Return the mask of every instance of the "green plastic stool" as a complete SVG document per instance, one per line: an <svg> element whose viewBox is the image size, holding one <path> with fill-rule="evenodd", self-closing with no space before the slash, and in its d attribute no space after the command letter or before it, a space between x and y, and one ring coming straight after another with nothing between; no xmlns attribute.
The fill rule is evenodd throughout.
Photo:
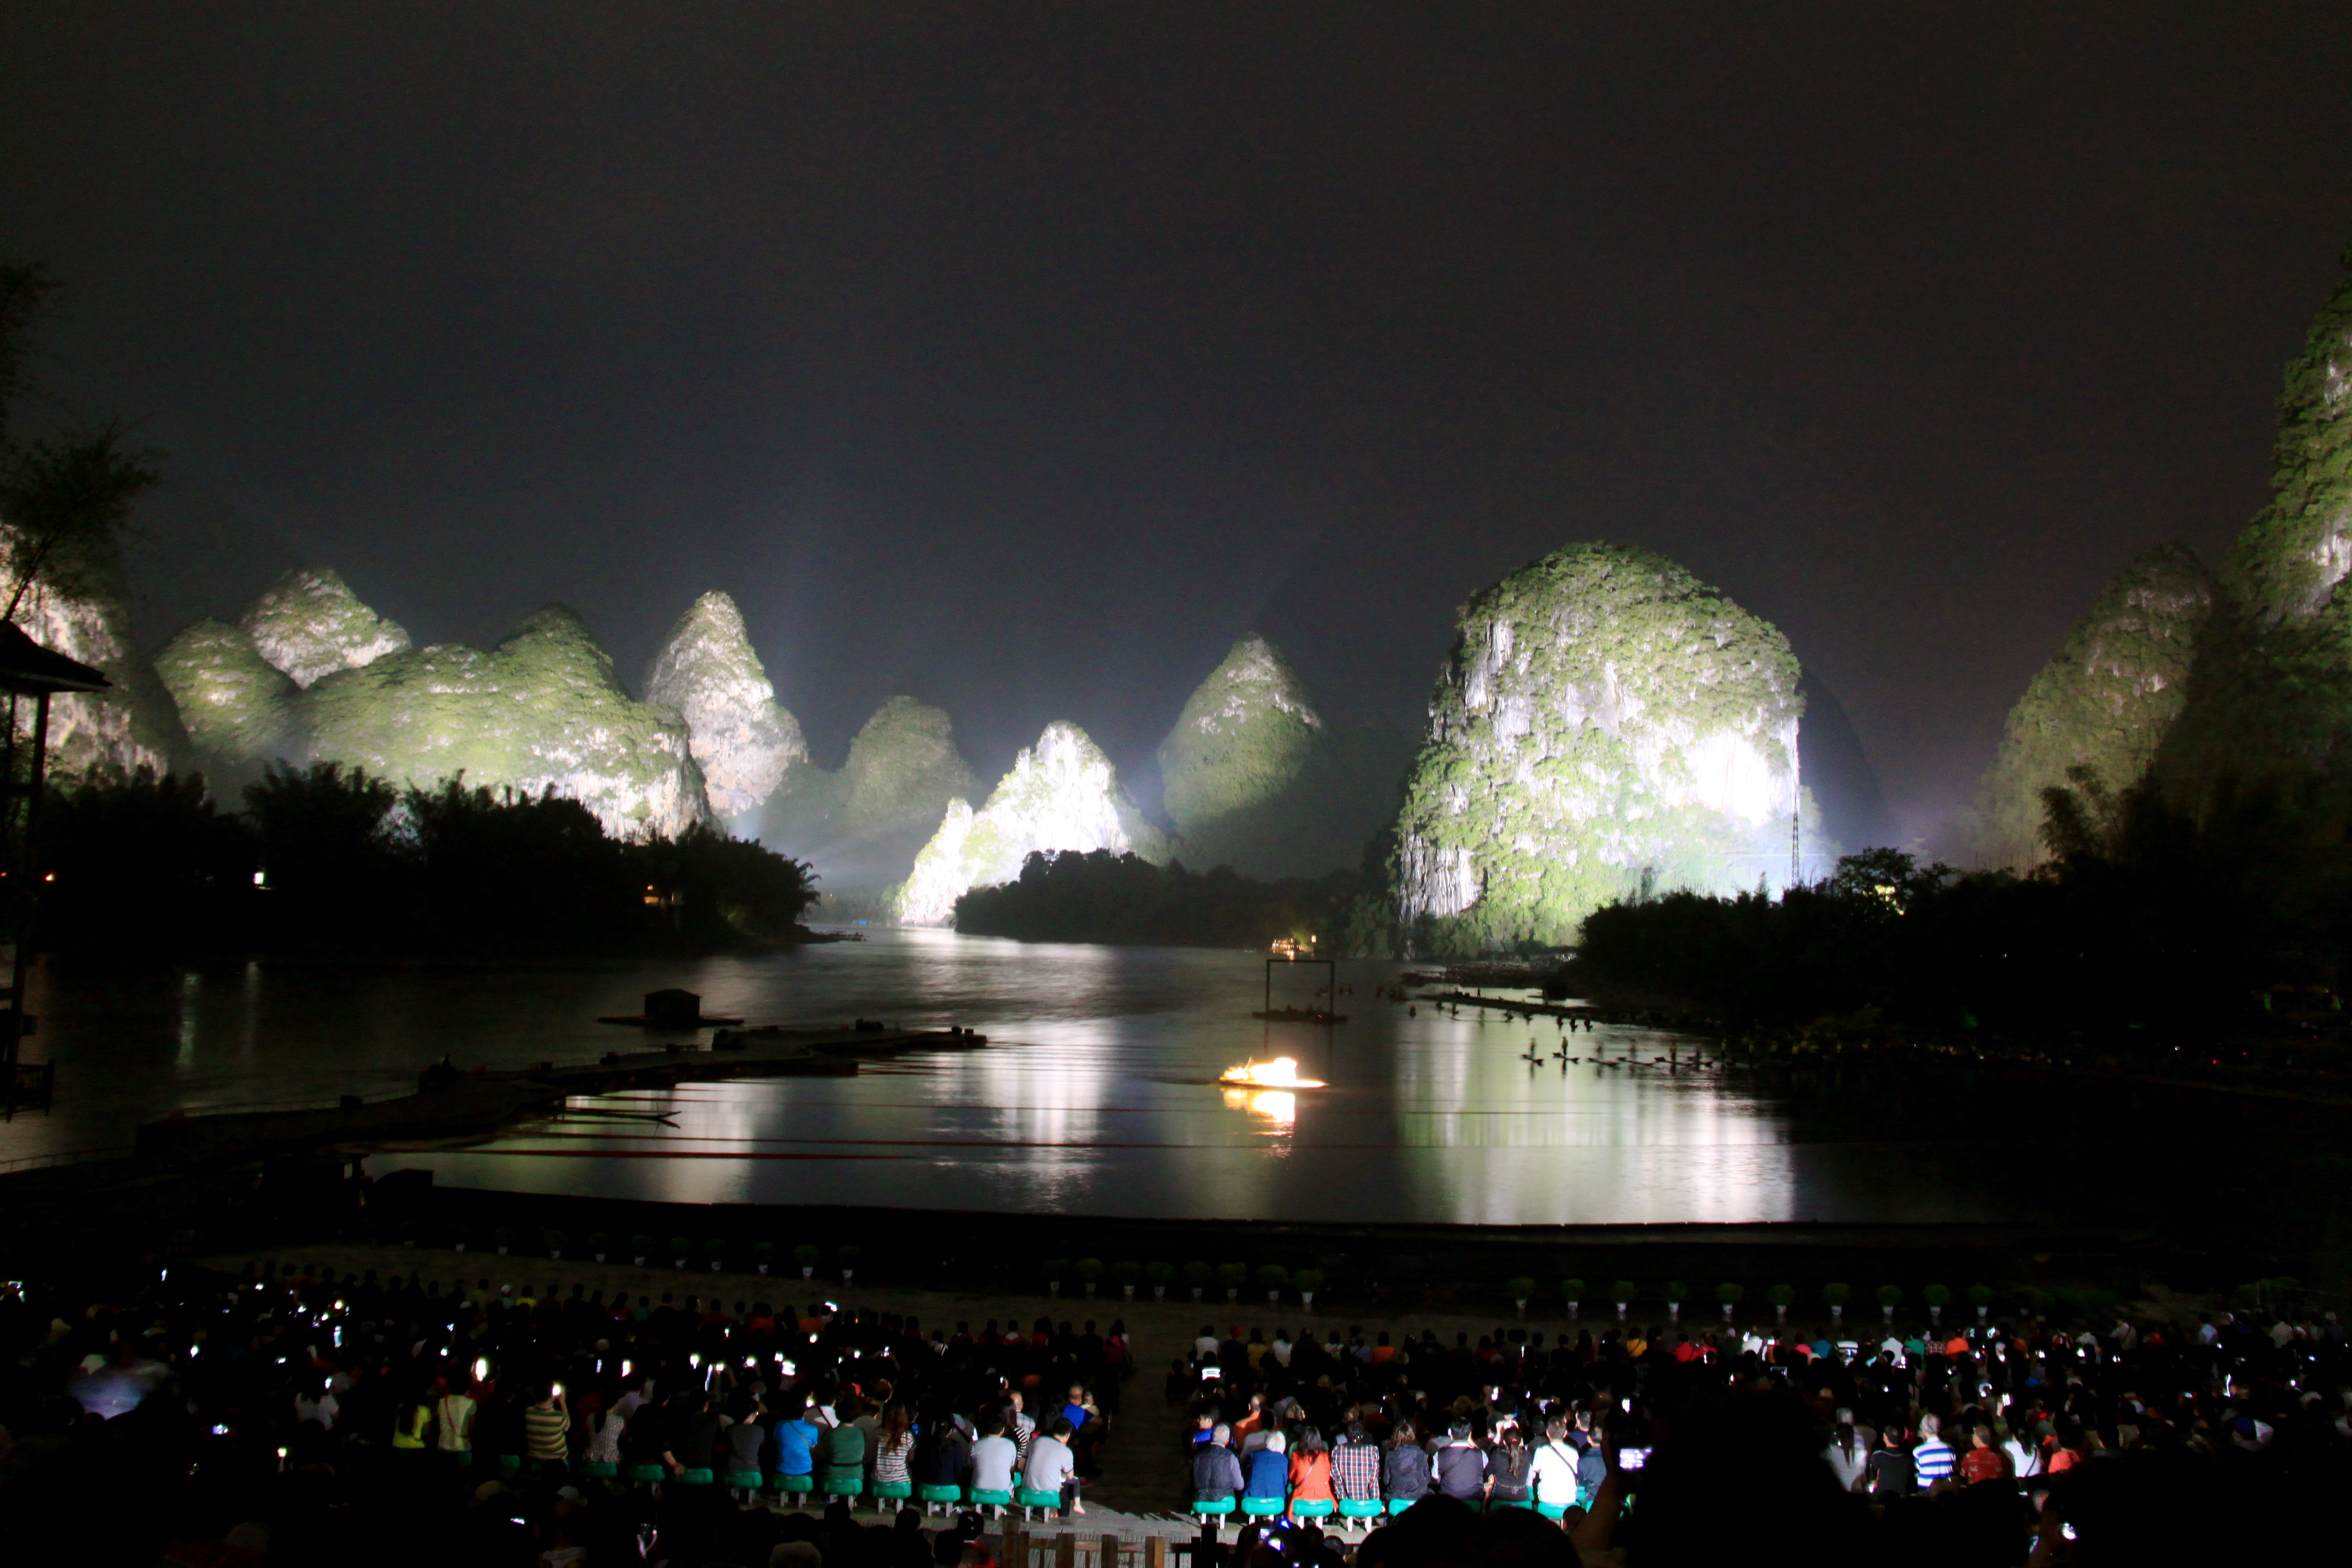
<svg viewBox="0 0 2352 1568"><path fill-rule="evenodd" d="M1191 1506L1191 1511L1195 1517L1223 1519L1232 1514L1235 1509L1235 1501L1230 1495L1221 1500L1193 1501Z"/></svg>
<svg viewBox="0 0 2352 1568"><path fill-rule="evenodd" d="M1058 1511L1061 1500L1058 1489L1049 1491L1024 1488L1016 1489L1013 1501L1026 1512L1040 1509Z"/></svg>
<svg viewBox="0 0 2352 1568"><path fill-rule="evenodd" d="M1294 1500L1290 1509L1292 1517L1302 1520L1329 1518L1337 1511L1335 1502L1331 1500Z"/></svg>
<svg viewBox="0 0 2352 1568"><path fill-rule="evenodd" d="M1339 1518L1349 1520L1357 1520L1378 1517L1384 1511L1382 1503L1376 1500L1339 1500L1336 1510Z"/></svg>
<svg viewBox="0 0 2352 1568"><path fill-rule="evenodd" d="M715 1479L714 1472L709 1468L688 1468L681 1470L676 1479L680 1485L705 1486L714 1484Z"/></svg>
<svg viewBox="0 0 2352 1568"><path fill-rule="evenodd" d="M963 1497L963 1489L954 1484L925 1483L917 1488L916 1496L924 1507L924 1510L928 1515L937 1504L952 1508L961 1503Z"/></svg>
<svg viewBox="0 0 2352 1568"><path fill-rule="evenodd" d="M582 1468L584 1478L593 1480L610 1481L618 1478L619 1470L618 1463L601 1461L583 1461Z"/></svg>
<svg viewBox="0 0 2352 1568"><path fill-rule="evenodd" d="M862 1470L845 1468L827 1468L821 1483L821 1491L829 1499L837 1497L852 1499L864 1495L866 1485Z"/></svg>
<svg viewBox="0 0 2352 1568"><path fill-rule="evenodd" d="M975 1508L993 1507L1003 1508L1013 1505L1013 1491L972 1489L970 1493L970 1500Z"/></svg>
<svg viewBox="0 0 2352 1568"><path fill-rule="evenodd" d="M778 1472L775 1478L778 1491L788 1496L812 1494L815 1488L815 1479L812 1472L803 1472L795 1474Z"/></svg>
<svg viewBox="0 0 2352 1568"><path fill-rule="evenodd" d="M1281 1498L1250 1497L1244 1496L1240 1503L1244 1517L1258 1518L1278 1517L1284 1512L1285 1500Z"/></svg>
<svg viewBox="0 0 2352 1568"><path fill-rule="evenodd" d="M1403 1514L1421 1499L1407 1499L1400 1498L1389 1500L1387 1506L1387 1512L1391 1516Z"/></svg>
<svg viewBox="0 0 2352 1568"><path fill-rule="evenodd" d="M650 1484L658 1483L664 1479L667 1473L664 1466L657 1464L637 1464L627 1467L625 1472L625 1479L632 1484Z"/></svg>
<svg viewBox="0 0 2352 1568"><path fill-rule="evenodd" d="M877 1512L882 1512L889 1502L912 1500L914 1489L911 1482L877 1482L871 1486L871 1495L875 1498Z"/></svg>
<svg viewBox="0 0 2352 1568"><path fill-rule="evenodd" d="M745 1490L757 1490L762 1487L762 1478L761 1472L754 1470L730 1470L724 1477L725 1484L731 1489Z"/></svg>

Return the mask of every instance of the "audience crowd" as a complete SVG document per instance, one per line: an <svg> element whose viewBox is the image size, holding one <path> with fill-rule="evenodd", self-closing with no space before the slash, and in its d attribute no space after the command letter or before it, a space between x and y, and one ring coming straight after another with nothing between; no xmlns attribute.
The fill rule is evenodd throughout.
<svg viewBox="0 0 2352 1568"><path fill-rule="evenodd" d="M975 1329L858 1310L342 1274L283 1264L232 1276L150 1268L100 1283L0 1283L0 1524L13 1561L265 1568L286 1564L740 1564L746 1568L993 1568L997 1536L1017 1518L1076 1520L1131 1368L1125 1327L1005 1314ZM1390 1568L1781 1563L1972 1564L2280 1560L2343 1494L2352 1447L2352 1358L2333 1316L2315 1324L2218 1317L2194 1328L2026 1322L1849 1340L1674 1330L1467 1334L1203 1329L1167 1373L1165 1421L1182 1433L1165 1505L1208 1526L1192 1562Z"/></svg>

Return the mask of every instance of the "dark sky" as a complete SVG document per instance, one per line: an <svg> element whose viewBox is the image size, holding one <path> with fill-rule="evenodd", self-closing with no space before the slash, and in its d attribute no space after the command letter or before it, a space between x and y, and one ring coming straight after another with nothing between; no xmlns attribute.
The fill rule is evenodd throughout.
<svg viewBox="0 0 2352 1568"><path fill-rule="evenodd" d="M60 407L124 412L171 462L142 551L142 623L157 640L196 614L229 615L283 566L324 561L423 640L488 641L543 600L576 605L634 679L666 625L706 586L735 594L782 693L825 758L894 690L946 704L989 776L1048 719L1073 718L1137 766L1229 639L1255 625L1285 647L1329 710L1416 722L1462 596L1556 544L1598 536L1664 550L1778 624L1849 710L1906 830L1930 829L1986 760L2007 705L2113 570L2168 536L2213 556L2263 498L2276 383L2352 234L2352 6L2324 4L1473 5L910 6L884 4L33 5L0 5L0 249L47 258L75 289L47 373Z"/></svg>

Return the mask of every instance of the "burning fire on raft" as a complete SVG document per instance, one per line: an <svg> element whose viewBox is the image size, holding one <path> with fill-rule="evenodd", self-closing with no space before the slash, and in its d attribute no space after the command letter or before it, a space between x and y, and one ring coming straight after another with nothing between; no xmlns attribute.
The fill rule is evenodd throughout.
<svg viewBox="0 0 2352 1568"><path fill-rule="evenodd" d="M1297 1074L1296 1058L1281 1057L1265 1063L1253 1062L1230 1069L1221 1076L1220 1082L1226 1085L1264 1089L1292 1089L1325 1088L1324 1081L1300 1078Z"/></svg>

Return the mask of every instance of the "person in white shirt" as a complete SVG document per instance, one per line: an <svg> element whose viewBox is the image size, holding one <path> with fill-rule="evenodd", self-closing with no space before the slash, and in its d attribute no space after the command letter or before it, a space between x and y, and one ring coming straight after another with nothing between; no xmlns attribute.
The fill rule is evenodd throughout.
<svg viewBox="0 0 2352 1568"><path fill-rule="evenodd" d="M1060 1513L1062 1517L1086 1512L1078 1500L1074 1457L1067 1442L1076 1430L1066 1417L1056 1417L1031 1442L1024 1473L1024 1488L1031 1491L1056 1491L1061 1498Z"/></svg>
<svg viewBox="0 0 2352 1568"><path fill-rule="evenodd" d="M1562 1417L1554 1417L1546 1424L1544 1440L1533 1456L1530 1470L1531 1500L1540 1510L1564 1510L1577 1501L1579 1454L1568 1440L1569 1423Z"/></svg>
<svg viewBox="0 0 2352 1568"><path fill-rule="evenodd" d="M981 1426L982 1436L971 1447L971 1487L974 1492L1010 1493L1013 1489L1013 1479L1019 1458L1019 1449L1013 1440L1004 1436L1003 1417L992 1412L982 1416Z"/></svg>
<svg viewBox="0 0 2352 1568"><path fill-rule="evenodd" d="M1213 1326L1204 1324L1201 1332L1192 1343L1195 1360L1204 1362L1216 1360L1221 1342L1214 1332Z"/></svg>
<svg viewBox="0 0 2352 1568"><path fill-rule="evenodd" d="M1270 1352L1278 1364L1286 1369L1290 1364L1294 1347L1285 1330L1279 1330L1270 1346Z"/></svg>

